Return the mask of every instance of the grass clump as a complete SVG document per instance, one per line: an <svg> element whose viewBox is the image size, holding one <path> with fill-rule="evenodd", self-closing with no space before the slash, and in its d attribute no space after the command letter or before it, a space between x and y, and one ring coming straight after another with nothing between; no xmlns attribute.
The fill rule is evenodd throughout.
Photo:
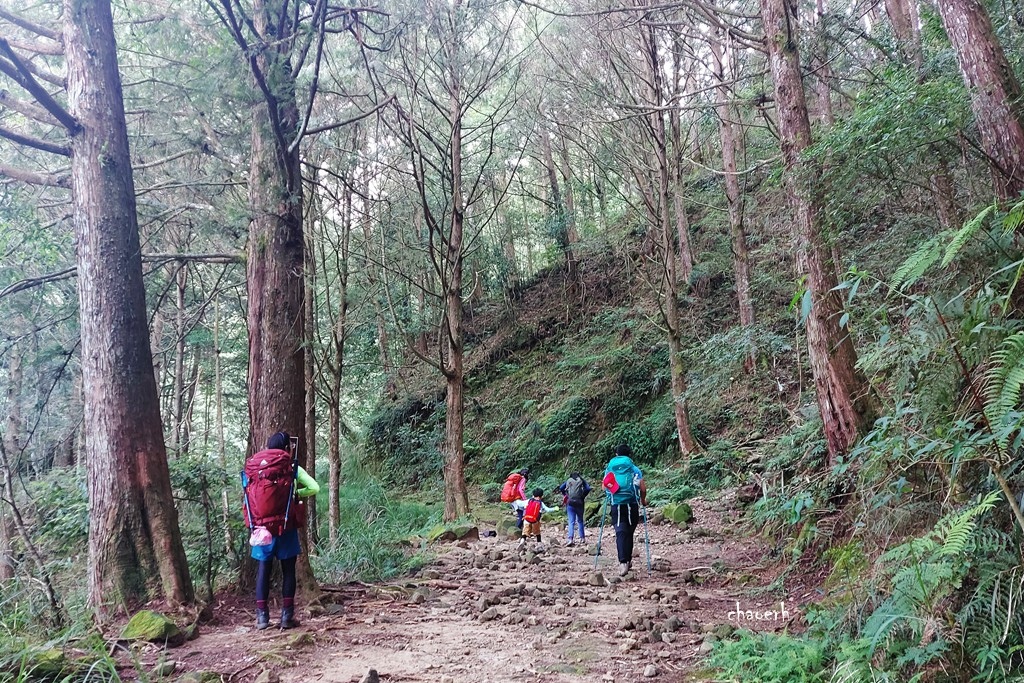
<svg viewBox="0 0 1024 683"><path fill-rule="evenodd" d="M353 463L349 466L339 493L340 521L336 543L323 542L317 555L311 558L317 576L328 583L339 583L354 579L365 581L381 580L405 573L423 564L425 559L413 539L423 535L426 530L440 522L442 511L440 505L399 498L386 488L383 482ZM326 505L322 504L319 509L326 510Z"/></svg>

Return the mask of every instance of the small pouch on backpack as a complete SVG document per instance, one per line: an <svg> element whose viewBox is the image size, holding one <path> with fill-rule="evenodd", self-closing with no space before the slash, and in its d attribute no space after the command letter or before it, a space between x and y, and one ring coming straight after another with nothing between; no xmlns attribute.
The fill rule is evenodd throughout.
<svg viewBox="0 0 1024 683"><path fill-rule="evenodd" d="M250 546L256 547L259 546L267 546L273 543L273 536L267 528L263 526L257 526L252 530L249 541Z"/></svg>

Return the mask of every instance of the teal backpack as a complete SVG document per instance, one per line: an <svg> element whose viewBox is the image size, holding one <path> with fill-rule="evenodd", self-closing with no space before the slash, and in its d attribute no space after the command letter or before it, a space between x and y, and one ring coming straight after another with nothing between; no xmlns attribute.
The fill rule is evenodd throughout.
<svg viewBox="0 0 1024 683"><path fill-rule="evenodd" d="M635 465L628 456L615 456L609 461L607 469L614 478L618 489L610 492L612 498L611 503L615 505L626 503L633 503L638 501L637 485L634 480L635 474Z"/></svg>

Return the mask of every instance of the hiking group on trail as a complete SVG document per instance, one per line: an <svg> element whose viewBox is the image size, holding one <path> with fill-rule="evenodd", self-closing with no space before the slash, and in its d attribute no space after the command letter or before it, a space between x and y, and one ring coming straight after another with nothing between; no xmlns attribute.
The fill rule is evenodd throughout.
<svg viewBox="0 0 1024 683"><path fill-rule="evenodd" d="M270 626L268 606L273 560L277 559L281 566L282 590L281 629L290 629L300 625L295 617L296 563L301 552L299 530L306 525L306 507L303 498L314 496L321 490L318 484L298 463L298 439L280 430L269 437L265 448L247 459L242 473L243 505L245 520L250 532L251 557L257 561L255 597L256 605L256 630L263 630ZM630 446L621 443L607 465L602 480L603 502L600 528L603 533L606 514L610 514L615 534L620 577L631 571L635 531L641 520L646 523L646 487L641 470L632 462ZM532 538L542 548L542 515L560 510L543 502L544 490L536 487L527 499L526 489L530 468L523 468L508 475L501 492L501 500L510 505L517 518L517 528L521 529L520 549ZM573 472L556 490L562 495L568 518L565 544L575 546L577 533L580 545L585 545L585 500L593 489L579 472ZM600 556L601 536L599 532L596 555Z"/></svg>
<svg viewBox="0 0 1024 683"><path fill-rule="evenodd" d="M626 444L621 444L615 448L615 455L609 460L602 479L603 502L601 520L602 532L606 515L610 516L615 534L617 556L620 576L625 576L632 568L635 532L641 521L646 523L647 489L642 472L631 459L632 449ZM558 511L543 504L543 489L535 489L530 500L526 498L526 484L530 471L528 467L508 474L501 493L501 501L510 504L517 517L517 527L522 530L519 547L523 547L530 537L541 543L540 521L542 513ZM580 545L586 545L585 526L585 501L592 488L578 472L574 472L556 490L562 495L568 518L565 542L567 546L576 545L577 531ZM601 539L599 533L597 550L599 556Z"/></svg>

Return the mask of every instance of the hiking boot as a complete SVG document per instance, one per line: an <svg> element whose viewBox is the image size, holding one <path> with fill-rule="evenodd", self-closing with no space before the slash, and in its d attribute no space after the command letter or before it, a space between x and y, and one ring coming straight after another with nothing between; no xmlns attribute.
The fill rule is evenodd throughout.
<svg viewBox="0 0 1024 683"><path fill-rule="evenodd" d="M573 539L569 539L568 541L567 539L565 546L568 547L572 547L575 545L575 541Z"/></svg>
<svg viewBox="0 0 1024 683"><path fill-rule="evenodd" d="M630 563L620 563L619 575L624 577L630 570Z"/></svg>
<svg viewBox="0 0 1024 683"><path fill-rule="evenodd" d="M282 607L280 629L289 629L294 628L300 625L299 621L294 618L294 607L290 608L283 608Z"/></svg>
<svg viewBox="0 0 1024 683"><path fill-rule="evenodd" d="M256 609L256 630L263 630L269 627L269 611L266 609Z"/></svg>

